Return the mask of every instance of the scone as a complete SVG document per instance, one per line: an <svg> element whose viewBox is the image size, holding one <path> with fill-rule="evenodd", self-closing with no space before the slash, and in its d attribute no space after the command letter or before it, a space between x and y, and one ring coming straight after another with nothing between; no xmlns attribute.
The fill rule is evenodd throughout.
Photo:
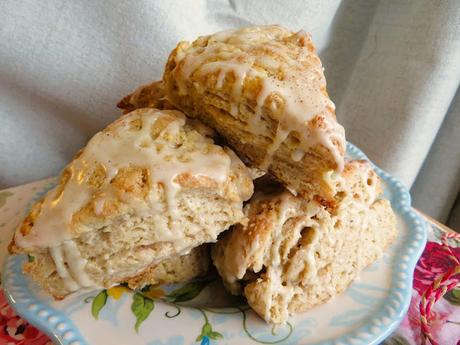
<svg viewBox="0 0 460 345"><path fill-rule="evenodd" d="M164 91L164 83L161 81L157 81L140 86L131 93L124 97L117 103L117 107L123 111L124 115L134 110L142 108L154 108L164 110L177 110L166 98ZM202 135L216 140L221 141L216 132L211 128L205 125L199 120L188 118L187 120L190 125ZM248 167L251 171L256 169Z"/></svg>
<svg viewBox="0 0 460 345"><path fill-rule="evenodd" d="M212 140L200 134L189 124L181 112L169 110L139 109L122 117L94 136L87 145L63 171L58 185L45 195L43 200L35 204L16 232L10 246L11 253L29 253L32 259L23 268L35 281L56 298L61 298L71 292L83 287L107 287L134 277L150 267L170 258L187 254L194 248L204 243L215 241L219 233L236 223L244 220L243 203L254 191L249 171L231 150L215 145Z"/></svg>
<svg viewBox="0 0 460 345"><path fill-rule="evenodd" d="M208 271L210 264L209 250L208 245L204 244L191 250L189 254L183 255L178 257L174 256L163 261L157 264L152 265L143 272L134 277L127 279L126 281L131 289L140 289L147 285L168 284L185 282L205 275Z"/></svg>
<svg viewBox="0 0 460 345"><path fill-rule="evenodd" d="M345 290L350 283L356 278L360 271L380 257L385 249L396 237L395 218L389 202L381 198L381 182L367 161L352 161L346 165L342 174L333 174L331 180L338 203L335 214L331 214L326 208L316 201L296 197L284 190L266 193L256 194L247 207L246 212L249 219L247 225L236 225L233 229L223 234L212 250L212 259L227 288L234 294L244 293L250 306L264 319L268 322L277 324L285 322L290 314L302 312L326 301Z"/></svg>
<svg viewBox="0 0 460 345"><path fill-rule="evenodd" d="M118 102L117 107L123 110L124 114L128 113L136 109L145 108L170 109L175 109L165 98L164 85L162 81L154 81L154 82L138 87L138 88Z"/></svg>
<svg viewBox="0 0 460 345"><path fill-rule="evenodd" d="M333 192L326 175L333 171L340 171L344 165L345 136L343 127L336 121L334 104L328 97L322 65L309 35L303 32L293 33L279 26L260 26L222 32L198 38L194 43L182 42L173 50L168 59L163 78L167 100L190 117L198 118L218 132L244 161L250 165L270 172L290 190L296 193L315 194L329 201Z"/></svg>

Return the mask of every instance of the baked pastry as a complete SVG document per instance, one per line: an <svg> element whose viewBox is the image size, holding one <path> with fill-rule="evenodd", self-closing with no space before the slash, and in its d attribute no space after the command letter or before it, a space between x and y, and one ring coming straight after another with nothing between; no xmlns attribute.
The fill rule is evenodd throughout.
<svg viewBox="0 0 460 345"><path fill-rule="evenodd" d="M117 107L123 110L124 114L128 113L136 109L145 108L170 109L174 109L174 107L167 101L165 97L164 86L163 82L160 80L139 87L131 93L118 102Z"/></svg>
<svg viewBox="0 0 460 345"><path fill-rule="evenodd" d="M139 87L131 93L118 102L117 107L123 110L123 115L137 109L144 108L153 108L165 110L173 110L175 109L173 105L167 101L164 91L164 85L162 81L156 81ZM197 131L204 136L220 141L220 139L215 131L198 120L189 118L188 117L187 122L191 126ZM249 168L251 171L256 169Z"/></svg>
<svg viewBox="0 0 460 345"><path fill-rule="evenodd" d="M322 66L309 35L303 32L293 33L279 26L260 26L222 32L198 38L194 43L182 42L170 53L164 72L165 93L168 101L191 117L200 119L218 132L244 161L250 165L270 172L291 191L317 195L326 200L332 198L332 187L327 182L327 176L332 170L341 171L344 163L345 141L344 128L336 122L334 105L328 96Z"/></svg>
<svg viewBox="0 0 460 345"><path fill-rule="evenodd" d="M28 253L34 259L25 264L24 269L35 281L56 298L61 298L71 292L83 287L107 287L134 277L153 265L157 265L164 260L187 254L194 248L204 243L215 241L219 233L236 223L244 220L243 204L252 194L253 186L249 171L231 150L215 145L211 139L201 135L189 124L182 113L173 110L139 109L122 117L94 136L87 145L63 171L58 185L45 195L43 200L35 204L16 232L9 248L12 253Z"/></svg>
<svg viewBox="0 0 460 345"><path fill-rule="evenodd" d="M131 289L141 289L147 285L169 284L185 282L205 275L208 271L210 264L209 249L207 244L192 249L189 254L183 255L178 257L174 256L169 258L149 267L143 272L134 277L127 279L126 281Z"/></svg>
<svg viewBox="0 0 460 345"><path fill-rule="evenodd" d="M277 324L285 322L290 314L302 312L326 301L345 290L348 285L356 278L360 271L380 257L385 249L394 239L396 235L394 214L388 201L380 198L381 192L381 182L367 161L353 161L346 164L343 174L332 174L331 179L337 202L336 214L331 213L322 205L314 200L297 197L284 190L256 194L245 209L249 220L247 225L237 225L231 230L222 234L212 251L212 259L228 290L234 294L244 294L250 306L266 321Z"/></svg>

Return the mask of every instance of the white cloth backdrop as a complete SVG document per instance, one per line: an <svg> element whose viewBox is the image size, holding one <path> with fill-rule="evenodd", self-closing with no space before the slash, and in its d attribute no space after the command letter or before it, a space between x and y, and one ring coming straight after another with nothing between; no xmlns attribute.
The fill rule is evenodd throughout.
<svg viewBox="0 0 460 345"><path fill-rule="evenodd" d="M138 85L160 77L168 53L178 41L225 29L254 24L280 23L294 30L304 29L312 33L326 70L330 94L337 106L338 117L345 127L348 139L359 146L378 164L395 175L411 187L415 206L455 228L460 229L460 94L458 90L460 81L460 2L455 0L417 1L317 0L270 1L222 0L169 1L139 0L124 1L44 0L1 0L0 5L0 188L9 187L56 174L91 135L120 115L114 104L125 94Z"/></svg>

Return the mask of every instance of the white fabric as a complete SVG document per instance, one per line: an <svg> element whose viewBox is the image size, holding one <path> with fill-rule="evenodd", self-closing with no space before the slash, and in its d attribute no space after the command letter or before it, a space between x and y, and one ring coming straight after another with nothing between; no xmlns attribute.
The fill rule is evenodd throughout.
<svg viewBox="0 0 460 345"><path fill-rule="evenodd" d="M160 77L168 54L178 41L225 29L254 24L280 23L294 30L304 29L312 33L325 67L331 97L336 102L338 118L345 126L348 139L363 149L374 161L412 187L415 206L443 221L460 218L453 210L460 186L460 97L457 91L460 81L460 3L455 0L394 1L322 0L264 1L228 0L160 1L138 0L123 1L3 0L0 4L0 188L19 184L56 174L91 135L120 115L114 104L124 95L139 85Z"/></svg>

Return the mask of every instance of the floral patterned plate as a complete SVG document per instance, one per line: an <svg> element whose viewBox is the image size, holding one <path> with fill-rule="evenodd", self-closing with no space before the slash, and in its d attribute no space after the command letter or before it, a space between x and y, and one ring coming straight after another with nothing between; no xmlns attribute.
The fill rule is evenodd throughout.
<svg viewBox="0 0 460 345"><path fill-rule="evenodd" d="M245 305L243 300L227 296L219 281L211 278L183 285L152 287L139 291L132 291L123 285L100 291L90 291L77 293L59 302L54 301L38 289L20 270L26 256L13 256L5 260L2 279L6 297L17 313L48 334L57 343L66 345L111 344L179 345L188 344L259 344L350 345L379 344L398 326L407 310L411 299L413 270L426 242L426 231L424 221L411 209L409 193L401 183L380 169L375 168L384 181L385 197L390 200L398 220L398 238L381 259L363 271L358 279L342 294L331 301L308 312L290 319L289 323L276 327L265 324ZM348 156L357 159L367 159L361 151L348 143ZM41 189L28 197L36 200L45 191ZM20 216L16 216L15 222L20 221ZM49 183L43 189L51 188Z"/></svg>

